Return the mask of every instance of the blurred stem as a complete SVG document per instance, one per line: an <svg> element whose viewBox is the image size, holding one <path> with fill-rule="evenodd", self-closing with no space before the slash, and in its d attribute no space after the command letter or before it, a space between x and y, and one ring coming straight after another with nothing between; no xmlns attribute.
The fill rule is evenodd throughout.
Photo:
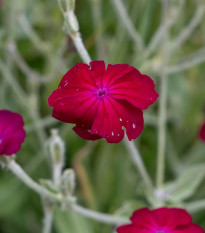
<svg viewBox="0 0 205 233"><path fill-rule="evenodd" d="M26 15L21 15L21 17L19 17L19 22L24 32L28 37L34 45L40 52L44 54L50 59L52 56L52 54L50 54L50 50L51 51L47 43L43 41L42 40L32 27L32 26L25 16Z"/></svg>
<svg viewBox="0 0 205 233"><path fill-rule="evenodd" d="M203 210L205 209L205 199L201 199L203 200L199 200L186 204L186 206L185 206L188 211L192 213L194 213L198 211Z"/></svg>
<svg viewBox="0 0 205 233"><path fill-rule="evenodd" d="M56 125L58 122L53 118L49 115L50 116L47 116L38 120L38 125L37 125L34 123L27 124L25 127L27 133L30 132L32 132L34 130L38 130L38 126L40 128L44 128L50 126Z"/></svg>
<svg viewBox="0 0 205 233"><path fill-rule="evenodd" d="M43 228L42 233L51 233L52 231L53 214L53 208L52 210L48 209L46 209L45 208L44 213Z"/></svg>
<svg viewBox="0 0 205 233"><path fill-rule="evenodd" d="M97 35L96 36L97 40L95 40L96 45L97 57L99 59L101 58L102 54L102 47L103 43L102 36L100 36L101 32L102 31L98 30L99 25L102 25L102 0L90 0L92 9L93 21L95 29L97 33L96 33Z"/></svg>
<svg viewBox="0 0 205 233"><path fill-rule="evenodd" d="M92 188L90 183L89 178L85 169L83 165L83 159L91 153L94 148L97 144L97 142L88 142L85 146L78 151L77 152L74 156L73 165L74 168L80 184L82 190L83 196L89 208L95 209L96 207L95 199L94 197Z"/></svg>
<svg viewBox="0 0 205 233"><path fill-rule="evenodd" d="M204 10L204 6L199 1L198 6L196 12L191 21L182 31L178 37L174 40L172 45L171 48L171 53L177 50L180 46L184 44L184 43L190 36L193 32L194 30L200 22L203 16Z"/></svg>
<svg viewBox="0 0 205 233"><path fill-rule="evenodd" d="M16 80L17 79L14 79L9 69L5 63L1 60L0 61L0 69L2 73L2 75L7 83L8 83L13 90L16 96L19 100L19 101L22 105L24 107L28 108L28 106L27 97L25 93Z"/></svg>
<svg viewBox="0 0 205 233"><path fill-rule="evenodd" d="M163 38L164 31L165 29L164 24L163 20L155 33L150 40L150 42L146 49L146 51L144 53L144 59L145 59L152 53L157 49L158 49L158 45L161 43L161 39ZM180 15L181 11L183 8L184 4L184 0L180 0L179 5L174 15L168 19L167 26L168 27L170 28L176 21L177 20L179 15Z"/></svg>
<svg viewBox="0 0 205 233"><path fill-rule="evenodd" d="M135 27L132 22L125 8L122 1L120 0L112 0L113 4L117 10L117 12L119 15L120 20L121 20L128 32L130 36L136 44L139 50L139 51L143 51L144 47L144 43L141 37L137 31L136 31Z"/></svg>
<svg viewBox="0 0 205 233"><path fill-rule="evenodd" d="M167 81L166 68L168 61L168 38L169 40L168 31L168 16L169 0L162 0L162 19L164 26L163 44L162 47L162 62L160 82L160 93L159 112L158 133L158 147L157 168L157 177L156 184L158 189L162 188L164 180L165 161L166 131L167 106Z"/></svg>
<svg viewBox="0 0 205 233"><path fill-rule="evenodd" d="M4 162L0 161L1 164L7 168L17 177L25 184L30 188L34 190L36 192L41 196L45 196L54 200L59 201L59 196L54 194L47 190L37 183L27 175L23 169L22 169L20 165L16 163L14 159L9 157L8 159L5 155L4 157Z"/></svg>
<svg viewBox="0 0 205 233"><path fill-rule="evenodd" d="M19 52L17 47L14 41L12 41L11 43L10 41L10 46L12 46L12 50L8 51L10 52L10 55L15 61L18 66L24 74L26 78L31 79L32 79L37 82L42 83L47 83L55 79L60 69L62 68L63 60L62 58L65 47L65 43L60 47L56 55L53 56L56 57L54 64L53 70L47 75L43 75L37 72L30 67L26 62L23 57Z"/></svg>
<svg viewBox="0 0 205 233"><path fill-rule="evenodd" d="M148 191L152 191L150 192L153 193L153 185L149 175L141 158L141 156L134 143L134 142L128 140L125 136L124 143L127 148L129 152L131 159L137 168L145 184Z"/></svg>
<svg viewBox="0 0 205 233"><path fill-rule="evenodd" d="M125 224L130 222L128 218L117 216L106 214L100 213L95 211L89 210L80 206L76 204L72 206L72 208L75 212L80 214L88 218L90 218L98 221L101 222L108 224L112 224L117 225Z"/></svg>
<svg viewBox="0 0 205 233"><path fill-rule="evenodd" d="M0 163L2 166L7 168L18 178L26 185L37 193L44 198L50 199L54 201L56 201L62 204L67 203L70 210L70 208L77 213L91 219L96 220L103 223L109 224L118 225L126 223L129 223L129 219L122 217L114 215L106 214L98 212L82 207L79 205L75 203L70 201L69 199L65 199L63 195L60 193L55 194L46 189L37 183L30 177L26 174L24 170L17 164L13 158L4 156L0 158ZM51 221L51 216L44 217L50 219L46 221Z"/></svg>
<svg viewBox="0 0 205 233"><path fill-rule="evenodd" d="M187 55L186 58L180 60L184 60L182 62L178 62L178 64L167 68L167 73L170 74L176 73L182 71L183 71L199 64L205 62L205 48L203 47L196 52L191 55Z"/></svg>

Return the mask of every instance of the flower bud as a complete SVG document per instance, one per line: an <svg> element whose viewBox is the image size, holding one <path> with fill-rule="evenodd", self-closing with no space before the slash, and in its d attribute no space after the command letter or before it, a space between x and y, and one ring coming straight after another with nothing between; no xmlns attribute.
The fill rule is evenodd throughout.
<svg viewBox="0 0 205 233"><path fill-rule="evenodd" d="M49 157L51 161L52 165L53 177L53 181L55 185L58 185L60 181L61 177L62 170L64 165L64 157L65 149L63 140L59 137L58 132L56 129L52 129L54 130L51 130L51 137L49 140L48 145L49 153Z"/></svg>
<svg viewBox="0 0 205 233"><path fill-rule="evenodd" d="M75 180L75 174L73 170L74 169L66 169L63 173L61 180L60 188L62 192L65 196L72 196L73 193L76 185Z"/></svg>

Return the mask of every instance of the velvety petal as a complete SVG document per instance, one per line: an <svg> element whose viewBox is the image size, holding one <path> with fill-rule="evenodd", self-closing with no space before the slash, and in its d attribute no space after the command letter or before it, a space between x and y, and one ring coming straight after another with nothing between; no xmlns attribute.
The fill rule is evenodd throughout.
<svg viewBox="0 0 205 233"><path fill-rule="evenodd" d="M99 101L98 105L98 109L94 122L92 126L91 131L92 134L96 134L104 138L110 143L115 143L119 142L123 139L124 135L124 131L122 129L122 125L119 119L119 115L115 108L113 106L112 101L110 98L106 98Z"/></svg>
<svg viewBox="0 0 205 233"><path fill-rule="evenodd" d="M130 219L131 219L132 223L136 226L138 226L145 227L149 229L153 229L153 228L157 227L157 224L153 215L152 211L147 208L141 208L143 209L136 210L133 214Z"/></svg>
<svg viewBox="0 0 205 233"><path fill-rule="evenodd" d="M75 66L68 71L63 77L59 85L59 88L65 89L67 88L82 89L86 89L91 90L94 86L95 88L95 82L93 79L93 78L90 73L90 66L89 66L86 64L81 63L77 63L76 66Z"/></svg>
<svg viewBox="0 0 205 233"><path fill-rule="evenodd" d="M154 232L150 230L145 228L139 227L137 227L133 225L124 225L122 226L121 226L116 229L117 233L152 233Z"/></svg>
<svg viewBox="0 0 205 233"><path fill-rule="evenodd" d="M199 133L199 137L204 143L205 141L205 122L201 125Z"/></svg>
<svg viewBox="0 0 205 233"><path fill-rule="evenodd" d="M142 110L139 109L133 106L129 103L126 101L118 101L114 100L112 101L113 105L117 110L119 114L119 119L117 120L120 120L123 127L124 126L126 129L126 133L129 140L136 139L141 133L144 127L144 123L143 114Z"/></svg>
<svg viewBox="0 0 205 233"><path fill-rule="evenodd" d="M171 231L171 233L203 233L205 232L204 229L199 226L195 224L190 224L190 225L183 227L178 227L174 230Z"/></svg>
<svg viewBox="0 0 205 233"><path fill-rule="evenodd" d="M73 129L77 135L86 140L91 140L93 141L101 138L101 137L95 134L91 134L91 130L87 129L84 128L79 126L75 126Z"/></svg>
<svg viewBox="0 0 205 233"><path fill-rule="evenodd" d="M177 226L180 225L186 225L191 223L192 221L192 219L190 215L186 210L178 208L170 208L162 207L164 208L159 208L152 211L153 215L155 216L156 222L157 222L159 226L165 226L170 228L173 229Z"/></svg>
<svg viewBox="0 0 205 233"><path fill-rule="evenodd" d="M89 91L84 90L80 90L76 91L72 89L69 89L69 92L58 90L57 91L52 93L52 94L49 98L49 104L53 106L54 107L52 116L57 119L64 122L70 123L74 123L79 124L88 128L91 127L92 124L94 120L98 106L98 102L99 100L92 95Z"/></svg>
<svg viewBox="0 0 205 233"><path fill-rule="evenodd" d="M135 69L130 72L114 82L110 88L109 91L112 97L121 100L126 100L130 103L136 107L141 109L145 109L150 105L154 103L158 97L158 93L154 90L155 85L153 81L149 76L141 74L138 70Z"/></svg>
<svg viewBox="0 0 205 233"><path fill-rule="evenodd" d="M24 124L22 116L17 113L12 112L7 110L0 110L0 155L10 155L16 153L20 149L21 145L25 138L25 132L23 128Z"/></svg>
<svg viewBox="0 0 205 233"><path fill-rule="evenodd" d="M117 80L124 76L126 74L135 69L135 68L130 66L126 64L117 64L113 65L109 64L106 71L104 76L103 79L103 85L106 86L112 86L113 83Z"/></svg>
<svg viewBox="0 0 205 233"><path fill-rule="evenodd" d="M24 130L20 130L22 131L19 131L8 136L4 138L4 143L5 141L3 148L0 147L1 148L0 153L1 154L6 155L10 155L14 154L20 150L21 146L21 145L24 141L26 135Z"/></svg>
<svg viewBox="0 0 205 233"><path fill-rule="evenodd" d="M0 110L0 133L4 133L4 134L15 131L19 129L23 128L24 124L22 116L17 113L12 112L8 110Z"/></svg>
<svg viewBox="0 0 205 233"><path fill-rule="evenodd" d="M122 129L122 125L126 128L126 132L129 140L137 138L141 133L144 125L143 114L141 110L134 107L126 101L117 101L113 99L109 99L102 100L99 105L95 120L92 127L91 133L99 135L104 138L106 138L107 142L112 143L120 142L124 136L124 133Z"/></svg>

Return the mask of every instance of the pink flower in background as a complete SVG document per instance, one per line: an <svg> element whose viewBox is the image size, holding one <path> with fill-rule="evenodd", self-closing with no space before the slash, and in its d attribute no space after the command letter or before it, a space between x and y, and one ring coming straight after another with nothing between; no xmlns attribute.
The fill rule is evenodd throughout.
<svg viewBox="0 0 205 233"><path fill-rule="evenodd" d="M204 121L200 128L199 133L199 137L205 144L205 121Z"/></svg>
<svg viewBox="0 0 205 233"><path fill-rule="evenodd" d="M204 233L204 230L199 226L193 223L192 222L192 218L188 212L186 210L177 208L170 208L162 207L164 208L159 208L154 210L150 210L147 208L140 209L135 211L130 219L132 223L128 225L124 225L117 228L117 232L120 233Z"/></svg>
<svg viewBox="0 0 205 233"><path fill-rule="evenodd" d="M110 143L118 143L124 138L124 130L121 128L124 127L129 140L136 139L142 132L144 123L142 110L146 109L150 105L154 103L158 97L158 93L154 90L155 84L149 76L142 74L135 68L126 64L109 65L106 69L104 61L92 61L90 65L79 63L66 73L60 83L58 89L51 94L48 100L49 105L53 107L53 112L52 116L57 119L64 122L77 124L73 129L80 137L89 140L95 140L101 138L105 138Z"/></svg>
<svg viewBox="0 0 205 233"><path fill-rule="evenodd" d="M0 8L2 5L2 0L0 0Z"/></svg>
<svg viewBox="0 0 205 233"><path fill-rule="evenodd" d="M7 110L0 110L0 155L11 155L19 151L22 143L23 143L25 136L25 132L23 128L24 124L22 116L17 113L12 112Z"/></svg>

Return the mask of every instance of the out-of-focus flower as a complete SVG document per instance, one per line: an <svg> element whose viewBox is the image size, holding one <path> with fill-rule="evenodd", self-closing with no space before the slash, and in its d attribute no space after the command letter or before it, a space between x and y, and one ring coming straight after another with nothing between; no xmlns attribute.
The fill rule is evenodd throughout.
<svg viewBox="0 0 205 233"><path fill-rule="evenodd" d="M25 132L23 128L24 124L24 122L22 116L17 113L12 112L8 110L0 110L0 155L11 155L19 151L22 144L25 138Z"/></svg>
<svg viewBox="0 0 205 233"><path fill-rule="evenodd" d="M186 210L177 208L170 208L162 207L164 208L153 209L155 210L150 210L147 208L143 208L135 211L130 219L132 223L128 225L124 225L117 228L117 232L120 233L204 233L204 230L199 226L193 223L192 222L192 218L188 212Z"/></svg>
<svg viewBox="0 0 205 233"><path fill-rule="evenodd" d="M146 109L150 105L154 103L158 97L158 93L154 89L155 85L153 81L149 76L142 74L135 68L125 64L108 65L107 70L104 61L92 61L90 65L79 63L66 73L60 83L58 89L51 94L48 100L49 105L53 107L53 117L64 122L77 124L73 129L80 137L89 140L95 140L101 138L105 138L110 143L118 143L124 138L124 131L122 127L126 128L126 133L129 140L136 139L142 132L144 123L142 110Z"/></svg>
<svg viewBox="0 0 205 233"><path fill-rule="evenodd" d="M2 0L0 0L0 8L2 5Z"/></svg>
<svg viewBox="0 0 205 233"><path fill-rule="evenodd" d="M205 121L204 121L199 130L199 137L205 144Z"/></svg>

